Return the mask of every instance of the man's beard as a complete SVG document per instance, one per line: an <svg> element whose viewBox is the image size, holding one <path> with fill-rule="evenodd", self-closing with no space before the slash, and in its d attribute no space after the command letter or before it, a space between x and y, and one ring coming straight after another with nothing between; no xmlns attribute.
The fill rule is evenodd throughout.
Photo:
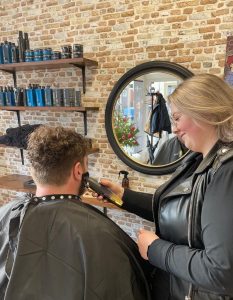
<svg viewBox="0 0 233 300"><path fill-rule="evenodd" d="M82 174L81 184L80 185L78 195L81 196L85 193L87 185L87 178L89 177L89 173L87 172L86 172Z"/></svg>

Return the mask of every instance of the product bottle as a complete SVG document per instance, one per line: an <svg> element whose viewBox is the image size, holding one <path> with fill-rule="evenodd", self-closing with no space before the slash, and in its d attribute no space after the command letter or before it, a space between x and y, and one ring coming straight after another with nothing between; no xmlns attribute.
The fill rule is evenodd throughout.
<svg viewBox="0 0 233 300"><path fill-rule="evenodd" d="M23 98L23 89L19 87L18 88L14 88L15 104L17 106L22 106L24 105Z"/></svg>
<svg viewBox="0 0 233 300"><path fill-rule="evenodd" d="M0 86L0 106L6 106L6 102L5 93L2 86L1 88Z"/></svg>
<svg viewBox="0 0 233 300"><path fill-rule="evenodd" d="M44 89L39 86L35 88L36 100L37 106L45 106L45 104Z"/></svg>
<svg viewBox="0 0 233 300"><path fill-rule="evenodd" d="M6 64L10 63L10 57L9 52L10 46L8 42L6 41L4 41L4 43L2 47L3 55L3 63Z"/></svg>
<svg viewBox="0 0 233 300"><path fill-rule="evenodd" d="M0 64L3 64L4 63L3 56L3 43L0 43Z"/></svg>
<svg viewBox="0 0 233 300"><path fill-rule="evenodd" d="M8 105L7 100L7 98L8 94L7 96L8 90L6 86L3 88L3 96L5 100L5 105L7 106Z"/></svg>
<svg viewBox="0 0 233 300"><path fill-rule="evenodd" d="M24 44L25 50L29 50L30 48L29 42L28 33L24 33Z"/></svg>
<svg viewBox="0 0 233 300"><path fill-rule="evenodd" d="M45 96L45 106L53 106L53 97L52 88L51 90L50 86L46 86L44 90Z"/></svg>
<svg viewBox="0 0 233 300"><path fill-rule="evenodd" d="M24 43L23 32L21 31L19 31L18 44L19 58L19 62L24 62Z"/></svg>
<svg viewBox="0 0 233 300"><path fill-rule="evenodd" d="M6 100L6 104L7 106L11 106L11 94L10 87L5 87L4 91L5 93Z"/></svg>
<svg viewBox="0 0 233 300"><path fill-rule="evenodd" d="M8 86L10 87L5 87L6 104L8 106L15 106L15 102L14 95L13 87Z"/></svg>
<svg viewBox="0 0 233 300"><path fill-rule="evenodd" d="M12 63L16 63L17 61L17 52L15 43L12 43L11 46L11 61Z"/></svg>
<svg viewBox="0 0 233 300"><path fill-rule="evenodd" d="M126 171L125 170L121 170L119 173L119 177L120 179L120 175L123 174L124 176L122 180L122 187L125 188L129 188L129 181L128 177L127 177L129 173Z"/></svg>
<svg viewBox="0 0 233 300"><path fill-rule="evenodd" d="M15 97L14 88L12 87L9 88L10 92L10 102L11 106L15 106Z"/></svg>
<svg viewBox="0 0 233 300"><path fill-rule="evenodd" d="M27 89L27 102L28 106L34 107L35 105L36 107L36 99L35 90L34 85L33 87L30 83Z"/></svg>
<svg viewBox="0 0 233 300"><path fill-rule="evenodd" d="M25 88L22 89L23 95L23 106L30 106L28 105L27 96L27 89Z"/></svg>

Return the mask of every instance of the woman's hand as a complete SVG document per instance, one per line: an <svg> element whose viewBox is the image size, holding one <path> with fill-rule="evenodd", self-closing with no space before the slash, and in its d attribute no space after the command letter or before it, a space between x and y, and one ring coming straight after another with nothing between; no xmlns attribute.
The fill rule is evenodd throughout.
<svg viewBox="0 0 233 300"><path fill-rule="evenodd" d="M140 229L138 232L138 238L137 242L139 250L140 253L142 257L146 260L148 260L147 252L149 247L153 241L159 238L154 232L143 229Z"/></svg>
<svg viewBox="0 0 233 300"><path fill-rule="evenodd" d="M100 185L101 184L106 187L108 188L114 193L122 199L124 193L124 189L121 185L114 183L109 180L105 179L101 179L100 181ZM102 195L99 195L95 193L93 196L98 198L99 199L103 199Z"/></svg>

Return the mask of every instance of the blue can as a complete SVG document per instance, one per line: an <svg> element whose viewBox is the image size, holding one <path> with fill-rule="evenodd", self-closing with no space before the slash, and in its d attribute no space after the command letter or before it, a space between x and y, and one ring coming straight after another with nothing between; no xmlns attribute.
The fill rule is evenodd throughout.
<svg viewBox="0 0 233 300"><path fill-rule="evenodd" d="M47 48L43 49L43 55L51 55L52 53L52 48Z"/></svg>
<svg viewBox="0 0 233 300"><path fill-rule="evenodd" d="M59 51L52 51L52 54L51 59L54 60L62 58L61 57L61 52Z"/></svg>
<svg viewBox="0 0 233 300"><path fill-rule="evenodd" d="M34 61L34 50L25 50L24 54L25 52L25 62L30 62Z"/></svg>
<svg viewBox="0 0 233 300"><path fill-rule="evenodd" d="M52 49L50 48L47 48L43 49L43 59L44 61L51 60L52 53Z"/></svg>
<svg viewBox="0 0 233 300"><path fill-rule="evenodd" d="M43 50L41 49L35 49L34 52L34 61L43 61Z"/></svg>
<svg viewBox="0 0 233 300"><path fill-rule="evenodd" d="M51 55L43 55L43 61L51 60Z"/></svg>
<svg viewBox="0 0 233 300"><path fill-rule="evenodd" d="M35 49L34 52L34 56L43 56L43 50L41 49Z"/></svg>

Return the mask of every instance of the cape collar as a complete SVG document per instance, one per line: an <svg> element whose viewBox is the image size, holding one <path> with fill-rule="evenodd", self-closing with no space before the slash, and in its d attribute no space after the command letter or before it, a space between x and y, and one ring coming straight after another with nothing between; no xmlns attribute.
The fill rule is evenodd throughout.
<svg viewBox="0 0 233 300"><path fill-rule="evenodd" d="M32 203L36 203L45 202L53 200L72 200L70 199L80 200L80 197L78 195L68 194L54 194L50 195L45 195L41 197L36 196L32 197L30 202Z"/></svg>

